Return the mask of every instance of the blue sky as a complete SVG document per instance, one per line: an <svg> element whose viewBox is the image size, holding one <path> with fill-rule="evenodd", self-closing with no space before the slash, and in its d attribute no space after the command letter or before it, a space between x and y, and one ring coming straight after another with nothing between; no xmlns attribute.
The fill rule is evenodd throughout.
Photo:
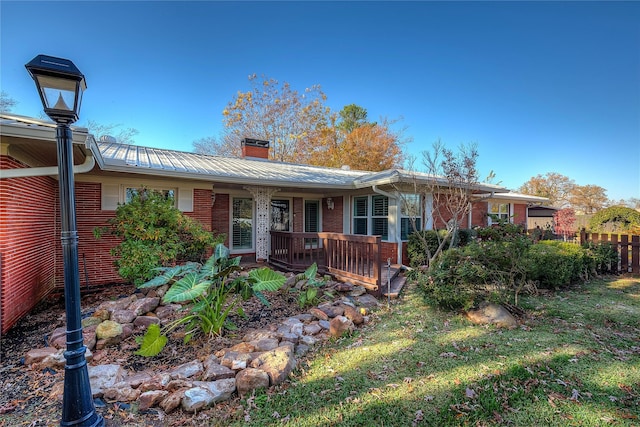
<svg viewBox="0 0 640 427"><path fill-rule="evenodd" d="M254 73L290 83L298 91L318 83L328 97L328 106L337 111L351 102L366 108L372 121L382 116L400 120L407 137L413 138L406 151L417 155L438 139L451 148L477 142L480 154L478 164L482 178L493 170L499 183L514 190L535 175L557 171L581 185L594 184L605 188L610 199L640 197L640 2L349 2L122 2L37 2L0 1L0 87L19 103L12 112L38 118L42 110L34 85L23 65L39 53L71 59L88 79L79 125L91 120L104 124L117 123L140 130L135 142L141 145L191 151L194 139L218 135L222 126L222 110L237 92L250 89L247 77Z"/></svg>

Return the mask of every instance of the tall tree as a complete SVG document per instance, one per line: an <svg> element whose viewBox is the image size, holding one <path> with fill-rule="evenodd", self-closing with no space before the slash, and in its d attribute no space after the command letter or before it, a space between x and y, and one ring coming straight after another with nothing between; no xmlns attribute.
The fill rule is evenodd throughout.
<svg viewBox="0 0 640 427"><path fill-rule="evenodd" d="M4 91L0 91L0 113L6 113L11 112L12 109L17 105L17 101L11 97L8 93Z"/></svg>
<svg viewBox="0 0 640 427"><path fill-rule="evenodd" d="M569 202L575 209L585 214L592 214L604 208L608 202L608 199L606 195L606 190L602 187L595 185L587 185L583 186L575 185L571 190L569 196Z"/></svg>
<svg viewBox="0 0 640 427"><path fill-rule="evenodd" d="M367 122L367 110L353 103L344 107L337 115L331 114L326 126L319 128L307 141L306 151L308 155L307 163L320 166L337 167L348 166L353 169L379 171L403 165L404 157L402 146L409 140L404 137L404 128L399 130L395 126L398 121L381 118L378 123Z"/></svg>
<svg viewBox="0 0 640 427"><path fill-rule="evenodd" d="M342 109L339 113L340 120L338 124L339 129L344 130L347 134L353 131L357 128L366 124L368 124L367 119L368 113L366 109L355 104L349 104Z"/></svg>
<svg viewBox="0 0 640 427"><path fill-rule="evenodd" d="M98 140L104 136L110 136L116 139L118 143L135 145L135 137L140 132L134 128L121 128L123 124L101 124L92 120L88 120L86 126L91 134Z"/></svg>
<svg viewBox="0 0 640 427"><path fill-rule="evenodd" d="M569 203L569 199L571 191L575 185L574 181L563 175L553 172L548 172L543 176L539 174L528 181L517 190L521 193L536 196L545 197L549 199L552 206L561 207L566 207Z"/></svg>
<svg viewBox="0 0 640 427"><path fill-rule="evenodd" d="M241 139L246 137L269 140L271 144L270 151L270 158L281 161L298 162L306 156L303 148L304 140L321 128L327 121L329 110L324 104L326 97L319 85L315 85L301 93L291 88L288 82L280 83L276 80L262 76L260 79L254 74L248 77L252 87L248 92L239 92L223 111L223 121L227 130L221 144L231 147L240 145ZM228 150L233 152L233 147Z"/></svg>

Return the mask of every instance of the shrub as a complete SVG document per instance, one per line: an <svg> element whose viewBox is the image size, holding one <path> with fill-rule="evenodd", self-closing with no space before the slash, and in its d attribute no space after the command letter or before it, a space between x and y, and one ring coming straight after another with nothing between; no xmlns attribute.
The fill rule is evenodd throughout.
<svg viewBox="0 0 640 427"><path fill-rule="evenodd" d="M425 301L440 308L454 310L471 308L476 300L478 284L484 284L485 274L483 266L465 254L465 248L453 248L444 252L430 267L427 273L418 276L418 288L423 295Z"/></svg>
<svg viewBox="0 0 640 427"><path fill-rule="evenodd" d="M429 253L434 254L442 240L446 238L445 249L448 249L449 240L446 236L446 230L424 230L414 232L409 235L409 239L407 245L407 250L410 266L415 267L426 265L429 263L427 248L429 249ZM454 240L454 247L465 246L474 240L475 236L475 231L470 229L459 229L455 235Z"/></svg>
<svg viewBox="0 0 640 427"><path fill-rule="evenodd" d="M519 238L526 235L525 228L521 225L502 222L495 226L478 228L475 230L478 238L484 241L498 241L511 240L515 238Z"/></svg>
<svg viewBox="0 0 640 427"><path fill-rule="evenodd" d="M640 212L630 208L621 206L613 206L596 212L589 221L589 226L592 231L597 232L604 232L608 231L613 232L628 232L631 230L640 226Z"/></svg>
<svg viewBox="0 0 640 427"><path fill-rule="evenodd" d="M588 277L589 273L593 268L593 261L583 249L578 245L572 243L556 241L543 241L529 248L528 257L528 270L527 277L537 283L538 287L549 289L557 289L566 287Z"/></svg>
<svg viewBox="0 0 640 427"><path fill-rule="evenodd" d="M94 229L94 235L98 238L107 233L120 237L123 241L111 250L111 254L118 257L115 264L121 277L137 285L150 279L154 276L153 269L158 266L170 266L182 262L193 261L198 262L203 260L207 249L221 241L221 236L215 238L212 233L206 231L198 221L185 215L174 206L173 198L167 198L161 193L143 188L138 190L129 203L118 206L115 217L108 220L108 226Z"/></svg>
<svg viewBox="0 0 640 427"><path fill-rule="evenodd" d="M592 260L593 273L598 274L617 272L618 264L618 254L614 245L608 242L601 242L595 243L591 242L587 242L581 247L588 252L587 253Z"/></svg>

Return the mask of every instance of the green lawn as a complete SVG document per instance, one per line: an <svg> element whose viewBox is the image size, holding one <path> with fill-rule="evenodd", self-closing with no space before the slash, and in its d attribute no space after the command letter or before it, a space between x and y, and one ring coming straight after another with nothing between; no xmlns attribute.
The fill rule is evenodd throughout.
<svg viewBox="0 0 640 427"><path fill-rule="evenodd" d="M400 300L392 301L391 309L381 308L373 317L373 322L350 337L326 344L301 363L291 381L269 393L262 392L242 401L243 409L236 412L236 420L224 420L224 425L347 426L446 426L469 425L565 426L640 425L640 279L620 279L607 281L595 281L564 292L523 298L521 306L530 314L519 329L509 330L473 325L459 314L436 311L424 304L410 284Z"/></svg>

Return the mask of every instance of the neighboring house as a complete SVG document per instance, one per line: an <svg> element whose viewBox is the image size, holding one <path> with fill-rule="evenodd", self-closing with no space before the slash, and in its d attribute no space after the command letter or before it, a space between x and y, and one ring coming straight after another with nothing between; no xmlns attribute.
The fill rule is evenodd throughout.
<svg viewBox="0 0 640 427"><path fill-rule="evenodd" d="M398 170L371 172L283 163L268 160L268 143L246 139L242 145L243 158L228 158L115 143L111 141L97 141L83 128L74 128L74 148L76 211L79 242L78 247L81 286L88 286L121 282L109 251L119 242L108 235L96 241L92 231L113 216L118 205L126 202L132 191L142 186L172 194L179 209L202 223L206 229L227 235L226 244L232 253L256 260L270 260L271 232L310 233L325 232L349 235L381 235L380 258L396 264L406 263L406 241L412 228L395 189L400 185L433 182L434 176ZM53 123L12 115L0 115L0 261L2 285L0 292L2 332L6 331L41 299L63 283L63 267L61 251L55 127ZM491 184L479 184L476 189L479 198L465 222L468 227L490 225L490 214L525 225L528 218L528 207L547 199L509 193L507 189ZM416 203L419 215L429 220L431 211L429 200L409 195Z"/></svg>

